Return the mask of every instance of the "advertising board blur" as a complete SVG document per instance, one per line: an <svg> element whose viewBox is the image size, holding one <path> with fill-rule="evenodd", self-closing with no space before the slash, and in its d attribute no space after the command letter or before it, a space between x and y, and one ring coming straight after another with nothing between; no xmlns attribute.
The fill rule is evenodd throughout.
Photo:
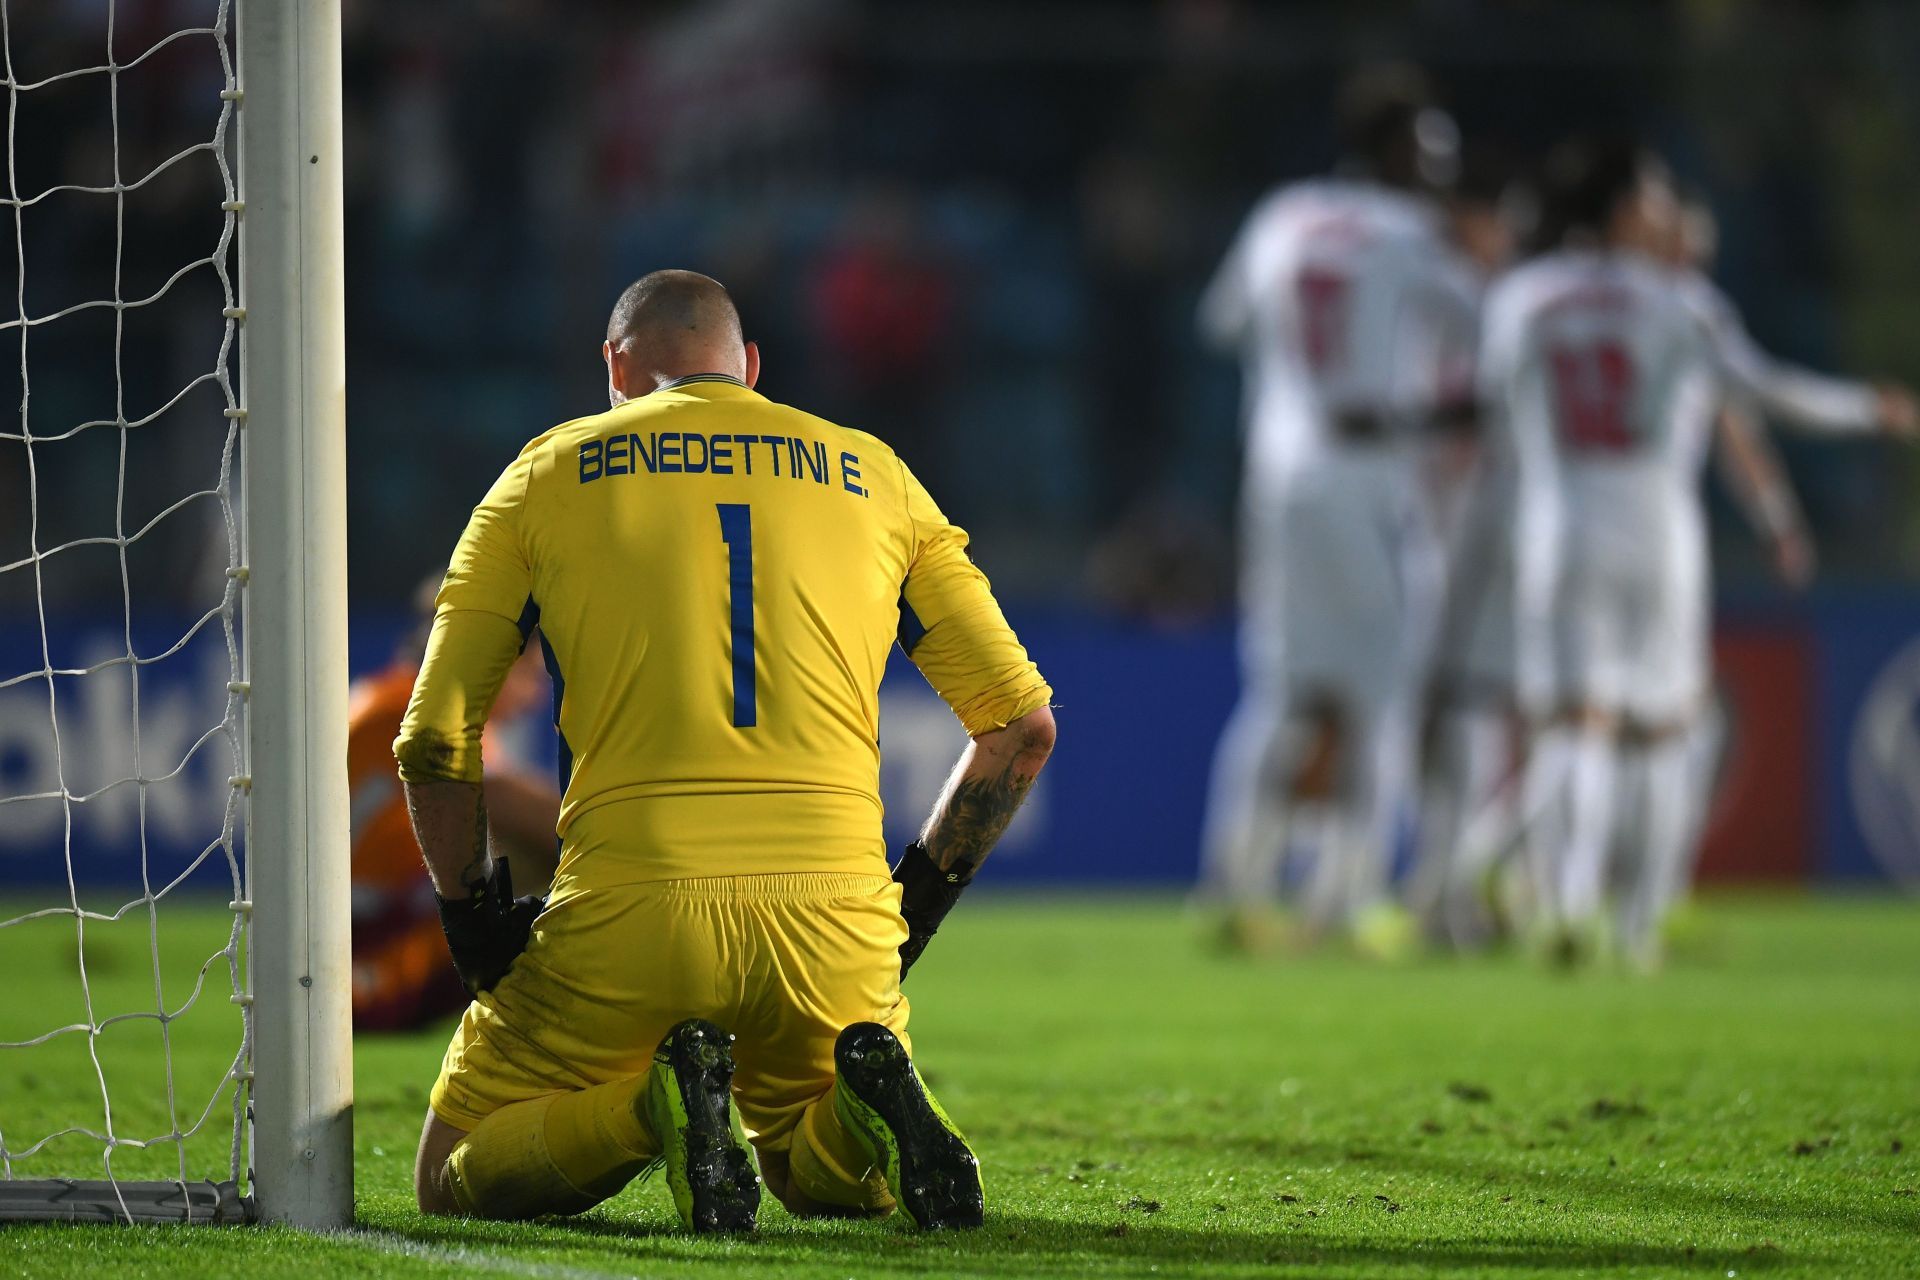
<svg viewBox="0 0 1920 1280"><path fill-rule="evenodd" d="M1730 612L1716 643L1725 742L1701 865L1709 880L1892 879L1920 885L1920 601L1822 600L1790 611ZM0 690L0 886L55 885L161 886L187 875L195 887L224 890L231 880L220 832L240 761L222 728L228 661L219 627L135 629L130 649L142 657L180 647L162 662L127 664L128 637L112 622L58 628L46 644L52 667L90 674L34 676ZM1224 624L1173 633L1081 615L1014 610L1024 638L1055 686L1062 745L996 857L991 879L1001 884L1190 884L1213 746L1237 688L1232 631ZM950 714L897 652L882 694L883 794L890 845L911 839L965 740ZM362 673L385 662L406 627L400 618L356 617L351 665ZM0 628L0 666L11 675L45 668L38 628ZM542 766L552 763L551 732L537 715L505 737Z"/></svg>

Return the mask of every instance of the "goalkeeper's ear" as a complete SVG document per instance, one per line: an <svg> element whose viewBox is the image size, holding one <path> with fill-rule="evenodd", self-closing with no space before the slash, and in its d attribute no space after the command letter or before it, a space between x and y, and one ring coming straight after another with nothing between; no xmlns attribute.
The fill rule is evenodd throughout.
<svg viewBox="0 0 1920 1280"><path fill-rule="evenodd" d="M617 353L612 340L607 340L602 343L602 355L608 371L608 387L610 404L616 407L630 398L627 383L627 371L623 361L617 358Z"/></svg>
<svg viewBox="0 0 1920 1280"><path fill-rule="evenodd" d="M749 340L744 343L745 368L744 381L749 388L756 388L761 369L761 358L757 342Z"/></svg>

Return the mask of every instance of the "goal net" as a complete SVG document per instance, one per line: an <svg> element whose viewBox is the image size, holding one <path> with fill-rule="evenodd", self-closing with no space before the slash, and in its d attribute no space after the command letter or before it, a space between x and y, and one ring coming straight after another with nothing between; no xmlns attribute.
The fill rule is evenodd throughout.
<svg viewBox="0 0 1920 1280"><path fill-rule="evenodd" d="M297 19L281 0L108 0L84 6L0 0L0 80L7 96L4 240L15 287L0 308L0 973L0 1217L232 1223L258 1215L330 1226L350 1212L345 1069L310 1052L336 1030L344 1062L344 878L344 823L323 756L339 735L309 728L288 706L339 716L344 690L343 578L329 455L339 454L338 310L316 312L337 289L337 99L314 101L309 81L337 75L337 12ZM275 507L269 519L248 519L248 489ZM343 651L312 664L316 643ZM335 258L314 275L315 248Z"/></svg>

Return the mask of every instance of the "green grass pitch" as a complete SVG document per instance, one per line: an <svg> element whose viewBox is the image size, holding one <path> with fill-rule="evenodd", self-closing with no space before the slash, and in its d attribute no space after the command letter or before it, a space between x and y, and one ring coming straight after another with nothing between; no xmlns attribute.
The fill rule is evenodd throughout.
<svg viewBox="0 0 1920 1280"><path fill-rule="evenodd" d="M976 1234L916 1238L892 1222L797 1223L768 1201L757 1239L706 1241L676 1235L666 1187L652 1180L578 1221L509 1225L422 1219L410 1208L410 1158L444 1033L362 1039L357 1047L358 1228L323 1240L275 1230L16 1226L0 1232L0 1274L60 1277L522 1276L574 1280L619 1276L1165 1276L1196 1274L1320 1277L1535 1276L1891 1277L1920 1275L1920 907L1888 899L1710 898L1691 949L1660 979L1544 973L1503 957L1382 968L1334 955L1245 962L1206 952L1195 922L1169 901L978 894L965 904L908 983L923 1069L986 1163L989 1225ZM0 1039L66 1010L71 922L65 936L0 932ZM12 1142L64 1107L74 1116L99 1107L91 1066L49 1066L28 1078L0 1052L0 1128ZM130 1007L153 998L144 926L91 941L98 1007ZM174 1025L180 1080L218 1076L227 1046L221 1017L197 1033L190 1017ZM167 991L190 979L192 943L220 920L171 908L162 917ZM133 1124L157 1077L107 1054L122 1111Z"/></svg>

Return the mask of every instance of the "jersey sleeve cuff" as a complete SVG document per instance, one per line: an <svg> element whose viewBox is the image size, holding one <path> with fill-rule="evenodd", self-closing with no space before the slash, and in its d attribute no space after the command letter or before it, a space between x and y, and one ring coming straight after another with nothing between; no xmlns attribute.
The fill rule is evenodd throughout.
<svg viewBox="0 0 1920 1280"><path fill-rule="evenodd" d="M471 741L428 730L404 730L392 745L402 781L410 783L445 782L481 783L483 776L483 764L477 736Z"/></svg>
<svg viewBox="0 0 1920 1280"><path fill-rule="evenodd" d="M959 710L959 717L969 737L977 737L1003 728L1051 702L1053 691L1043 679L1034 684L1023 684L1017 691L977 701Z"/></svg>

